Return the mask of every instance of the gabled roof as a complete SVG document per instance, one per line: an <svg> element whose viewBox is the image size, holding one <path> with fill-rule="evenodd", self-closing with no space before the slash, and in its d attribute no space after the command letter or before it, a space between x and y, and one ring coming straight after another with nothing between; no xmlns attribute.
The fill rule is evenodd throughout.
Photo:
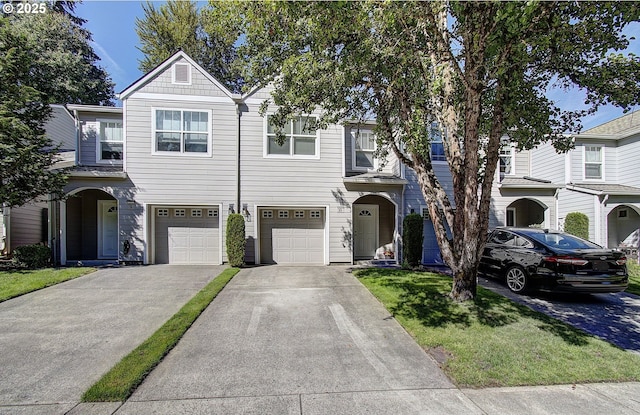
<svg viewBox="0 0 640 415"><path fill-rule="evenodd" d="M575 184L574 183L565 185L567 189L595 195L616 195L620 196L631 195L633 196L640 195L640 188L630 186L615 184Z"/></svg>
<svg viewBox="0 0 640 415"><path fill-rule="evenodd" d="M200 72L226 95L233 100L238 100L242 97L238 94L234 94L186 54L181 49L161 63L154 69L134 82L117 95L120 100L126 99L126 98L155 77L166 70L177 60L184 59Z"/></svg>
<svg viewBox="0 0 640 415"><path fill-rule="evenodd" d="M585 131L577 135L576 138L592 138L611 139L616 140L628 137L634 134L640 133L640 111L635 111Z"/></svg>

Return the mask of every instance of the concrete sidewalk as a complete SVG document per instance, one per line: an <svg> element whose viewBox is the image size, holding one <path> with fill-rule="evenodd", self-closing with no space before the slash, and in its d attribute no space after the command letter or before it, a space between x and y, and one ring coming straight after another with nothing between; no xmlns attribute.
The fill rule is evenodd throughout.
<svg viewBox="0 0 640 415"><path fill-rule="evenodd" d="M89 275L0 303L0 414L65 414L77 405L83 393L117 362L152 334L225 267L221 266L179 266L159 265L154 266L102 269Z"/></svg>

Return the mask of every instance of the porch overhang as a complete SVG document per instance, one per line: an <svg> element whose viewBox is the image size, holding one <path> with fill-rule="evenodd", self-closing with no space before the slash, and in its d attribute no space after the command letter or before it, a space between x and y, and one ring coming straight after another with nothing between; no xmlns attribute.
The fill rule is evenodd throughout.
<svg viewBox="0 0 640 415"><path fill-rule="evenodd" d="M128 177L127 173L123 171L121 166L98 166L94 167L77 167L68 173L70 177L75 178L113 179L119 179L123 180Z"/></svg>
<svg viewBox="0 0 640 415"><path fill-rule="evenodd" d="M498 184L498 188L503 189L558 189L564 187L564 185L552 183L551 181L542 179L538 179L527 176L521 177L506 177Z"/></svg>
<svg viewBox="0 0 640 415"><path fill-rule="evenodd" d="M566 185L566 189L599 196L607 195L612 196L640 196L640 188L625 185L613 184L577 184L571 183Z"/></svg>
<svg viewBox="0 0 640 415"><path fill-rule="evenodd" d="M409 184L407 180L398 176L394 175L390 173L374 172L369 172L354 176L346 177L342 178L345 185L350 184L359 184L392 185L404 185Z"/></svg>

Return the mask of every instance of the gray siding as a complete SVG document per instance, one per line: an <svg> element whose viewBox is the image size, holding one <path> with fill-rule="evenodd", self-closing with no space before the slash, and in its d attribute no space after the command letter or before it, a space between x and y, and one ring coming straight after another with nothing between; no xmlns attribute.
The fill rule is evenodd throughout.
<svg viewBox="0 0 640 415"><path fill-rule="evenodd" d="M345 168L346 176L353 176L367 172L363 169L356 169L353 162L354 160L354 143L353 134L358 133L358 127L360 131L371 131L374 126L363 126L359 127L355 126L345 126ZM382 159L378 158L378 167L377 171L394 174L400 177L400 172L399 163L397 157L389 149L389 153Z"/></svg>
<svg viewBox="0 0 640 415"><path fill-rule="evenodd" d="M556 184L561 184L565 183L565 154L558 154L555 150L551 143L547 142L542 144L534 149L530 150L531 156L531 177L548 180Z"/></svg>
<svg viewBox="0 0 640 415"><path fill-rule="evenodd" d="M616 166L618 170L618 179L617 183L630 186L640 187L640 175L636 173L640 162L640 133L633 136L619 141L617 151L617 161Z"/></svg>
<svg viewBox="0 0 640 415"><path fill-rule="evenodd" d="M514 175L521 176L530 176L530 154L528 150L522 151L515 151L515 164Z"/></svg>
<svg viewBox="0 0 640 415"><path fill-rule="evenodd" d="M579 212L583 213L589 217L589 235L591 240L595 239L596 230L594 217L595 213L594 202L595 196L583 193L565 189L561 189L559 193L559 210L558 215L560 224L564 227L564 221L568 213L575 212Z"/></svg>
<svg viewBox="0 0 640 415"><path fill-rule="evenodd" d="M46 222L43 218L43 211L47 206L46 202L35 202L19 207L10 209L9 224L9 247L11 251L20 246L39 243L47 241L46 234Z"/></svg>
<svg viewBox="0 0 640 415"><path fill-rule="evenodd" d="M214 84L201 72L195 67L191 66L191 85L173 83L172 72L172 66L176 63L189 63L183 59L178 59L164 71L148 81L145 85L140 88L137 92L143 93L189 95L207 97L220 97L227 98L226 93Z"/></svg>
<svg viewBox="0 0 640 415"><path fill-rule="evenodd" d="M52 111L51 116L45 124L46 135L51 139L54 145L61 144L61 151L72 151L76 149L76 135L75 120L63 106L59 105L52 105L51 107Z"/></svg>

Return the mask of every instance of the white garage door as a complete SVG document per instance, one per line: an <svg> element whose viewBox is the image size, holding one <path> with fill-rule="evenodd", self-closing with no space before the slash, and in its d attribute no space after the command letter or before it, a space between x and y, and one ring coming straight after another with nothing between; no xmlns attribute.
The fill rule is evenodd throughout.
<svg viewBox="0 0 640 415"><path fill-rule="evenodd" d="M265 208L260 210L260 263L292 264L323 264L325 247L324 234L324 209L294 208L277 208L269 209Z"/></svg>
<svg viewBox="0 0 640 415"><path fill-rule="evenodd" d="M219 213L217 207L193 208L185 208L157 207L155 211L155 263L182 264L220 264L219 225Z"/></svg>

